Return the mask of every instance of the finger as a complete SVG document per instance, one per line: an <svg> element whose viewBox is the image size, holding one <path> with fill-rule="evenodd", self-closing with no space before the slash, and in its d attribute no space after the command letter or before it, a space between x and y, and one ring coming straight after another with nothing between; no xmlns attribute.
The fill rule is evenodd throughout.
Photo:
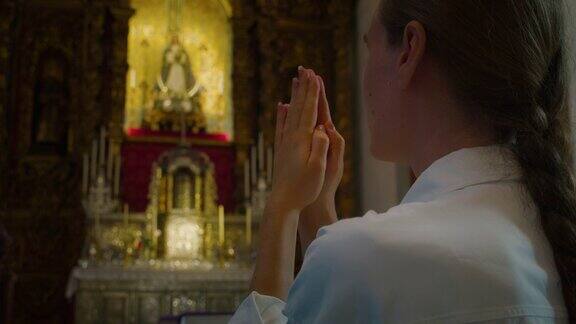
<svg viewBox="0 0 576 324"><path fill-rule="evenodd" d="M326 165L327 156L329 145L329 139L326 133L325 129L323 125L319 125L319 126L315 128L313 135L311 147L311 151L308 163L321 167L325 171Z"/></svg>
<svg viewBox="0 0 576 324"><path fill-rule="evenodd" d="M290 101L290 105L294 104L294 100L296 95L297 89L298 91L299 82L298 78L294 78L292 79L291 96Z"/></svg>
<svg viewBox="0 0 576 324"><path fill-rule="evenodd" d="M277 110L276 125L275 140L275 144L274 146L275 152L278 152L280 145L282 141L282 137L286 118L287 110L286 106L281 103L278 103Z"/></svg>
<svg viewBox="0 0 576 324"><path fill-rule="evenodd" d="M345 150L345 141L343 137L334 129L327 129L327 134L330 141L330 145L328 155L328 159L332 161L338 162L343 161Z"/></svg>
<svg viewBox="0 0 576 324"><path fill-rule="evenodd" d="M299 72L298 86L295 93L294 100L291 104L291 108L288 112L286 121L286 125L285 129L296 129L299 124L301 111L306 97L306 94L309 81L307 70L302 68Z"/></svg>
<svg viewBox="0 0 576 324"><path fill-rule="evenodd" d="M318 76L320 83L320 95L318 113L318 124L324 124L327 129L334 129L334 126L331 117L329 104L327 98L325 86L324 82L321 76Z"/></svg>
<svg viewBox="0 0 576 324"><path fill-rule="evenodd" d="M308 84L308 89L305 102L303 108L301 115L300 123L300 127L305 130L312 132L317 125L318 115L318 106L320 86L318 80L313 72L311 72L311 78Z"/></svg>

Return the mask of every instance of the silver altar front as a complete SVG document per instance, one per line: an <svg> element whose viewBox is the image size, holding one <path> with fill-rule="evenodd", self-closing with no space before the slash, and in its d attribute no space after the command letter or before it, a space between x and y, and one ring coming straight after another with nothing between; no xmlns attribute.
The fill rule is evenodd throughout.
<svg viewBox="0 0 576 324"><path fill-rule="evenodd" d="M210 270L184 269L178 270L154 267L113 267L105 266L87 268L75 267L68 282L67 297L75 296L76 309L75 314L75 323L99 323L156 323L164 315L178 315L189 312L198 314L209 313L232 314L244 298L247 296L252 270L247 268L229 269L217 268Z"/></svg>

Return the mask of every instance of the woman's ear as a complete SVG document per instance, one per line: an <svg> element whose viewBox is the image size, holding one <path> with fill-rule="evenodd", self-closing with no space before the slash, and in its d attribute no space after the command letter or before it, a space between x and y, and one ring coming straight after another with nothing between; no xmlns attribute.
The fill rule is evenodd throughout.
<svg viewBox="0 0 576 324"><path fill-rule="evenodd" d="M397 64L399 85L400 89L406 89L410 84L424 56L427 44L427 36L423 25L419 22L413 20L407 24L404 30L403 40L400 53Z"/></svg>

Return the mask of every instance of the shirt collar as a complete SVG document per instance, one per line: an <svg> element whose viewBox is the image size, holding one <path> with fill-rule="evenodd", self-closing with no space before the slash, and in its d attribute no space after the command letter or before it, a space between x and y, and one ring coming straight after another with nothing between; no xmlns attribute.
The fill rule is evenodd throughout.
<svg viewBox="0 0 576 324"><path fill-rule="evenodd" d="M521 173L513 152L509 149L500 145L490 145L477 147L460 149L450 153L437 160L433 163L421 174L405 196L401 202L401 204L413 202L424 202L434 200L443 194L477 184L507 180L517 180L521 179Z"/></svg>

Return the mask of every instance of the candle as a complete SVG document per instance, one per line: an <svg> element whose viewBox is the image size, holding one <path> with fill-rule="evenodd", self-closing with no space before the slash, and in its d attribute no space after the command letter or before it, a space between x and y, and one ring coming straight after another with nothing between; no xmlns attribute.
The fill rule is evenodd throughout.
<svg viewBox="0 0 576 324"><path fill-rule="evenodd" d="M196 175L195 178L195 210L196 208L197 212L200 212L201 208L202 187L202 178L199 176L201 175Z"/></svg>
<svg viewBox="0 0 576 324"><path fill-rule="evenodd" d="M272 178L273 160L273 152L271 147L268 147L267 150L267 179L269 184L273 183L272 182Z"/></svg>
<svg viewBox="0 0 576 324"><path fill-rule="evenodd" d="M83 153L83 166L82 185L82 191L84 195L88 195L89 171L89 157L87 153Z"/></svg>
<svg viewBox="0 0 576 324"><path fill-rule="evenodd" d="M224 244L225 236L225 230L224 211L224 207L221 205L219 205L218 208L218 212L219 228L218 226L219 232L219 242L222 246Z"/></svg>
<svg viewBox="0 0 576 324"><path fill-rule="evenodd" d="M96 241L99 243L101 243L101 238L100 221L100 213L101 212L97 211L95 213L95 225L96 237Z"/></svg>
<svg viewBox="0 0 576 324"><path fill-rule="evenodd" d="M104 166L105 158L105 153L106 135L106 131L104 127L102 125L100 135L100 142L99 163L99 167Z"/></svg>
<svg viewBox="0 0 576 324"><path fill-rule="evenodd" d="M90 166L91 176L92 181L95 181L96 177L97 167L97 156L98 146L97 141L95 138L92 143L92 147L91 162Z"/></svg>
<svg viewBox="0 0 576 324"><path fill-rule="evenodd" d="M244 195L246 200L249 199L250 195L250 177L249 166L248 161L245 161L244 166Z"/></svg>
<svg viewBox="0 0 576 324"><path fill-rule="evenodd" d="M120 179L121 159L121 155L119 154L117 155L116 156L114 170L115 171L114 184L114 196L117 197L119 196Z"/></svg>
<svg viewBox="0 0 576 324"><path fill-rule="evenodd" d="M263 136L262 132L260 132L258 138L258 163L259 171L264 171L264 151Z"/></svg>
<svg viewBox="0 0 576 324"><path fill-rule="evenodd" d="M253 185L255 186L256 184L256 151L255 147L251 147L251 180Z"/></svg>
<svg viewBox="0 0 576 324"><path fill-rule="evenodd" d="M247 245L251 245L252 239L252 207L249 205L247 205L246 208L246 243Z"/></svg>
<svg viewBox="0 0 576 324"><path fill-rule="evenodd" d="M123 215L124 226L126 227L128 226L129 214L129 206L128 204L124 204Z"/></svg>
<svg viewBox="0 0 576 324"><path fill-rule="evenodd" d="M108 157L106 167L107 172L106 173L106 174L108 181L112 181L113 172L114 158L115 154L114 145L112 141L109 142Z"/></svg>

